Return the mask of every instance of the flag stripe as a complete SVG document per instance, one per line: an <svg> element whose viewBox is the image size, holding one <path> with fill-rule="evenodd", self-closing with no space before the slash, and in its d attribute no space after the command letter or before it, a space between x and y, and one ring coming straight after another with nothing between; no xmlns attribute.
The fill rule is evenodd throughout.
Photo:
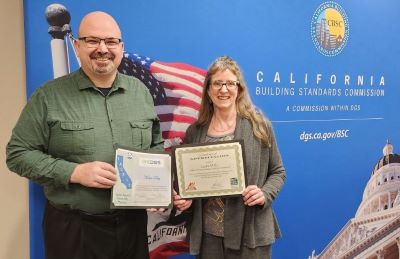
<svg viewBox="0 0 400 259"><path fill-rule="evenodd" d="M201 97L199 97L196 95L194 95L183 90L174 90L164 89L165 93L166 93L167 97L180 98L184 98L188 100L191 100L198 103L199 105L201 102Z"/></svg>
<svg viewBox="0 0 400 259"><path fill-rule="evenodd" d="M178 83L186 86L192 88L201 94L202 90L202 86L198 84L194 83L190 81L176 76L164 73L153 73L153 75L158 81L163 82L174 83Z"/></svg>
<svg viewBox="0 0 400 259"><path fill-rule="evenodd" d="M187 85L177 83L163 82L161 83L165 91L165 88L171 90L182 90L188 92L197 96L201 98L202 94L202 93L192 88L185 86Z"/></svg>
<svg viewBox="0 0 400 259"><path fill-rule="evenodd" d="M202 85L202 84L204 80L204 76L200 74L188 70L184 70L180 68L172 67L155 62L151 65L150 69L152 73L161 73L173 75L193 82L197 84Z"/></svg>
<svg viewBox="0 0 400 259"><path fill-rule="evenodd" d="M171 114L171 113L179 115L185 115L190 117L197 118L197 115L198 111L194 109L186 107L182 107L171 105L161 105L155 107L156 109L157 114Z"/></svg>
<svg viewBox="0 0 400 259"><path fill-rule="evenodd" d="M182 139L184 139L185 135L185 132L179 131L175 131L171 130L169 131L163 131L162 134L163 138L166 139L176 138L178 137Z"/></svg>
<svg viewBox="0 0 400 259"><path fill-rule="evenodd" d="M181 122L185 123L188 122L192 122L196 121L196 118L192 116L181 115L172 113L168 113L170 114L159 114L158 116L160 120L160 122L171 121Z"/></svg>
<svg viewBox="0 0 400 259"><path fill-rule="evenodd" d="M186 130L190 125L192 123L183 123L172 121L168 121L166 122L161 122L160 125L163 132L164 130L162 129L167 129L169 132L172 128L174 132L175 131L186 132Z"/></svg>
<svg viewBox="0 0 400 259"><path fill-rule="evenodd" d="M166 69L170 68L170 69L174 68L183 71L190 71L195 73L201 76L202 78L201 82L202 84L206 75L206 71L200 68L184 63L165 62L158 61L156 62L151 63L154 64L159 64L166 67Z"/></svg>
<svg viewBox="0 0 400 259"><path fill-rule="evenodd" d="M198 110L200 109L200 104L197 102L184 98L168 97L167 100L168 104L171 105L176 105L183 106L191 108Z"/></svg>

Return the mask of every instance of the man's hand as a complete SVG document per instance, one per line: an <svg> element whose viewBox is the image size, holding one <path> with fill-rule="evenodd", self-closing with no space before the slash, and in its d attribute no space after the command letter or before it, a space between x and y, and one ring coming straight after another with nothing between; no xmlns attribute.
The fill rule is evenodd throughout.
<svg viewBox="0 0 400 259"><path fill-rule="evenodd" d="M72 173L70 180L71 183L76 183L80 184L84 186L96 188L111 188L115 183L117 178L116 175L116 169L111 165L107 163L98 161L93 161L95 162L90 162L82 164L77 165Z"/></svg>

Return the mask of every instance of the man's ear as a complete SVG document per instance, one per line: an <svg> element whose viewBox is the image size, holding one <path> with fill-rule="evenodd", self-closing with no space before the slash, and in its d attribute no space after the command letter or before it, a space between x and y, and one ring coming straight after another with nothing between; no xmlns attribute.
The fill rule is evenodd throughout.
<svg viewBox="0 0 400 259"><path fill-rule="evenodd" d="M78 58L79 58L79 44L80 44L78 39L73 39L73 46L75 50L75 52Z"/></svg>

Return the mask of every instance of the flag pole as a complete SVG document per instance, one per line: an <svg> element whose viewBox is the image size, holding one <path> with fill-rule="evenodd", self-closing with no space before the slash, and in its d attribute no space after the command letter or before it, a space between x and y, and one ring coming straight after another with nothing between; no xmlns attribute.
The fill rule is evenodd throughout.
<svg viewBox="0 0 400 259"><path fill-rule="evenodd" d="M51 47L53 68L53 72L54 78L56 78L70 73L70 72L67 43L64 38L71 33L71 29L70 22L71 18L69 13L65 6L58 4L50 4L46 9L45 13L46 19L49 24L48 32L52 38L51 43Z"/></svg>

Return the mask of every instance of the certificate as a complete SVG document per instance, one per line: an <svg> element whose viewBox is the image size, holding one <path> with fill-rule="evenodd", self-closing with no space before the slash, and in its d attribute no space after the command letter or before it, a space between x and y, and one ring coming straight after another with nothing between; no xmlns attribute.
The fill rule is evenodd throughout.
<svg viewBox="0 0 400 259"><path fill-rule="evenodd" d="M136 150L131 150L117 147L115 157L115 167L117 171L117 179L116 183L112 189L111 202L111 208L164 208L169 206L172 201L172 188L171 165L171 160L170 155L164 152L148 152Z"/></svg>
<svg viewBox="0 0 400 259"><path fill-rule="evenodd" d="M190 145L186 145L178 146L173 148L173 156L175 164L176 177L179 195L183 198L199 198L219 196L224 196L241 195L246 186L246 178L243 154L244 153L242 141L228 141L226 142L218 142L210 144Z"/></svg>

